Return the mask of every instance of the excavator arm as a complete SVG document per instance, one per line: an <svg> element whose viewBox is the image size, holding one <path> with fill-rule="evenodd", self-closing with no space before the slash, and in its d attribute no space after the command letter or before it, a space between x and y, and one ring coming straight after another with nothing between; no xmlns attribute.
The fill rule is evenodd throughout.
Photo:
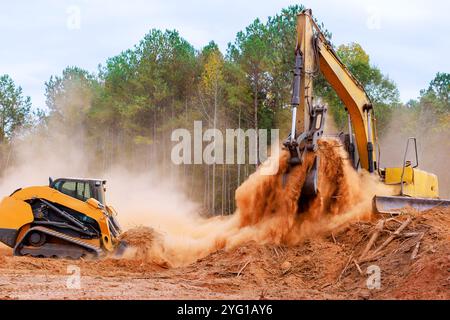
<svg viewBox="0 0 450 320"><path fill-rule="evenodd" d="M318 43L320 55L320 69L325 78L333 88L346 107L350 119L349 124L353 128L355 135L361 167L372 173L376 168L376 162L374 146L375 138L374 130L375 126L375 120L373 116L373 108L369 98L363 88L351 75L327 42L319 41Z"/></svg>
<svg viewBox="0 0 450 320"><path fill-rule="evenodd" d="M375 127L372 104L362 85L352 75L339 58L315 22L310 10L305 10L298 16L296 56L300 56L302 61L300 77L298 82L293 84L295 93L298 86L300 100L297 109L293 104L295 113L292 117L296 119L294 134L298 136L310 128L309 115L314 105L313 92L313 80L319 71L335 91L346 107L349 118L349 125L350 141L353 145L353 138L352 131L354 131L359 158L360 166L372 173L377 167L374 146L376 144L374 131Z"/></svg>
<svg viewBox="0 0 450 320"><path fill-rule="evenodd" d="M318 194L318 183L320 168L320 162L317 142L322 137L327 107L315 101L313 94L313 82L320 72L335 91L345 106L348 117L348 138L346 142L346 146L355 169L362 168L371 173L376 173L384 184L392 186L394 197L377 196L373 199L378 212L389 211L407 206L411 206L419 210L423 210L438 205L450 206L450 200L439 200L438 183L437 178L434 174L418 169L417 147L415 138L408 139L402 166L381 169L376 158L375 146L378 147L373 106L364 88L352 74L339 58L313 18L310 10L305 10L298 15L297 26L297 40L295 50L295 59L294 76L292 88L292 122L291 133L283 145L290 151L289 167L303 164L307 152L314 152L314 161L310 168L301 192L307 201ZM415 164L407 160L409 142L414 142L416 158ZM283 177L283 184L285 184L289 169ZM356 150L360 159L356 161Z"/></svg>

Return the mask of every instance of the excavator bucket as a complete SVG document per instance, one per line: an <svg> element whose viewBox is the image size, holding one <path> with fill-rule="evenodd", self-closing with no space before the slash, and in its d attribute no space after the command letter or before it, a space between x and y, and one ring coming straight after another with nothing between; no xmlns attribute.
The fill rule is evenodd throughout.
<svg viewBox="0 0 450 320"><path fill-rule="evenodd" d="M410 207L420 212L431 209L435 207L450 207L450 200L434 199L418 198L414 198L402 196L375 196L373 200L374 206L375 211L378 213L397 214L401 213L401 209L408 207Z"/></svg>

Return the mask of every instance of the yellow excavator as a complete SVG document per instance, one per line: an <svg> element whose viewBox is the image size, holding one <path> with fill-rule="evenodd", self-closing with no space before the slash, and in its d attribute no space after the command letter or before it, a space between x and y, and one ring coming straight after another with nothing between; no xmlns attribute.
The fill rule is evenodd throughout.
<svg viewBox="0 0 450 320"><path fill-rule="evenodd" d="M411 138L407 140L402 166L383 168L379 168L379 157L380 151L377 139L374 107L365 89L342 62L316 23L312 15L312 11L308 9L299 14L297 19L297 41L295 51L295 61L292 98L292 119L291 132L284 144L290 153L289 166L301 165L307 152L315 153L318 147L317 142L323 135L327 109L325 105L315 104L313 92L313 81L320 71L345 105L348 117L348 133L340 137L356 170L364 169L373 174L378 175L380 180L394 189L395 196L374 196L374 208L381 213L396 213L399 209L409 206L421 211L437 206L450 206L450 201L439 199L438 179L435 175L419 169L416 138ZM301 194L309 197L317 195L318 181L320 174L320 159L317 155L309 171ZM412 162L406 157L414 147L415 156Z"/></svg>
<svg viewBox="0 0 450 320"><path fill-rule="evenodd" d="M113 208L105 203L106 180L96 179L62 178L54 180L50 178L48 186L36 186L18 189L0 202L0 241L13 249L13 254L19 256L23 255L37 257L56 257L77 259L84 256L100 256L108 252L119 254L127 246L119 240L121 230L116 218L117 214Z"/></svg>

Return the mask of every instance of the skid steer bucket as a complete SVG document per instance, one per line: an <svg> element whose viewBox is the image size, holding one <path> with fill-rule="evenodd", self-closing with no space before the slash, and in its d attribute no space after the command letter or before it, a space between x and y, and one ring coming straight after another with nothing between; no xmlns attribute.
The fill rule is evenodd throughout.
<svg viewBox="0 0 450 320"><path fill-rule="evenodd" d="M436 207L450 207L450 200L437 199L415 198L408 197L402 196L375 196L373 200L375 209L377 213L400 214L402 208L409 207L413 208L418 211L424 211Z"/></svg>

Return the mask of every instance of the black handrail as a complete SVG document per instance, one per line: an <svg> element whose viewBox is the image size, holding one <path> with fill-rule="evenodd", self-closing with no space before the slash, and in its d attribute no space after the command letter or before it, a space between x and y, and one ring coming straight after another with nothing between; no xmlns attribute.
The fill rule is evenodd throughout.
<svg viewBox="0 0 450 320"><path fill-rule="evenodd" d="M404 155L402 171L401 178L401 196L405 195L404 194L403 192L404 180L404 175L406 163L406 159L409 147L409 143L412 139L414 141L415 153L416 159L416 163L414 167L413 165L413 168L417 168L419 163L418 162L417 142L415 137L410 137L409 139L408 137L406 148Z"/></svg>

